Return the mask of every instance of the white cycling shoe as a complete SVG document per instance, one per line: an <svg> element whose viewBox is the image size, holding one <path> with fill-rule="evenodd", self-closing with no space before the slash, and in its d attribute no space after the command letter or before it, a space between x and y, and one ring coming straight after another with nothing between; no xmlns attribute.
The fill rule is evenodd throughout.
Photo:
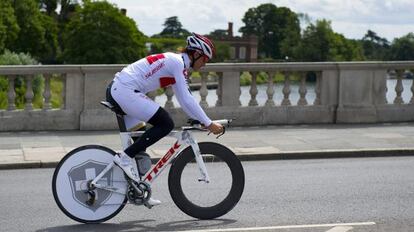
<svg viewBox="0 0 414 232"><path fill-rule="evenodd" d="M154 206L162 204L161 203L161 201L160 200L156 200L156 199L151 198L145 203L144 204L145 206L150 209Z"/></svg>
<svg viewBox="0 0 414 232"><path fill-rule="evenodd" d="M137 182L141 181L138 175L138 171L136 163L134 159L128 156L125 152L121 152L121 153L116 154L113 159L114 163L122 169L128 177Z"/></svg>

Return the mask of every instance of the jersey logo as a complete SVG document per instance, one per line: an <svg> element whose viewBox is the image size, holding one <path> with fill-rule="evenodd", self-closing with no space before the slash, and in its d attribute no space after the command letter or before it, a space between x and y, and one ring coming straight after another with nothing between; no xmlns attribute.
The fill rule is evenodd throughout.
<svg viewBox="0 0 414 232"><path fill-rule="evenodd" d="M147 79L153 75L157 72L162 68L165 66L164 62L159 64L149 72L145 74L145 78Z"/></svg>

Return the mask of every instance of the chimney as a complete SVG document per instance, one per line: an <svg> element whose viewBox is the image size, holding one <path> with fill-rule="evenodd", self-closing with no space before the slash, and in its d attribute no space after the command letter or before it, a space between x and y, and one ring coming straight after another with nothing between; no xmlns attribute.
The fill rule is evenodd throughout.
<svg viewBox="0 0 414 232"><path fill-rule="evenodd" d="M123 8L120 10L122 14L126 16L127 10L124 8Z"/></svg>
<svg viewBox="0 0 414 232"><path fill-rule="evenodd" d="M233 23L232 22L228 22L228 35L230 38L233 37Z"/></svg>

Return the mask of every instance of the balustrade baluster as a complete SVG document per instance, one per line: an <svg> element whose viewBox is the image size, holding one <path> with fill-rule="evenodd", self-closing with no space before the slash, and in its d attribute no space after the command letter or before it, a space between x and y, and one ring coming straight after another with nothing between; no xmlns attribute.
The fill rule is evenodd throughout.
<svg viewBox="0 0 414 232"><path fill-rule="evenodd" d="M66 107L66 87L67 89L66 80L66 74L61 74L62 88L62 94L61 92L62 101L60 109L65 109Z"/></svg>
<svg viewBox="0 0 414 232"><path fill-rule="evenodd" d="M45 83L45 88L43 93L44 101L43 110L50 110L51 108L51 102L50 104L51 95L50 82L51 76L50 74L46 74L44 75Z"/></svg>
<svg viewBox="0 0 414 232"><path fill-rule="evenodd" d="M411 104L414 104L414 80L412 80L411 93L412 91L412 97L410 101Z"/></svg>
<svg viewBox="0 0 414 232"><path fill-rule="evenodd" d="M216 91L217 96L217 100L215 106L222 106L222 86L223 82L222 80L223 74L224 73L221 72L217 73L218 77L218 85Z"/></svg>
<svg viewBox="0 0 414 232"><path fill-rule="evenodd" d="M33 110L33 105L32 103L34 95L32 87L32 81L34 76L32 75L30 75L25 77L26 83L26 87L25 100L26 98L25 110Z"/></svg>
<svg viewBox="0 0 414 232"><path fill-rule="evenodd" d="M301 79L300 83L299 90L300 99L298 101L298 105L303 106L308 104L306 98L307 89L306 88L306 74L307 73L303 72L299 75L301 75Z"/></svg>
<svg viewBox="0 0 414 232"><path fill-rule="evenodd" d="M316 97L313 104L316 105L321 105L321 79L322 73L320 72L316 72L316 78L315 89L315 93Z"/></svg>
<svg viewBox="0 0 414 232"><path fill-rule="evenodd" d="M199 92L201 97L200 106L203 108L207 108L208 106L208 104L206 100L208 94L207 85L207 77L209 73L207 72L202 72L201 75L201 87Z"/></svg>
<svg viewBox="0 0 414 232"><path fill-rule="evenodd" d="M289 99L289 96L291 92L290 87L290 82L289 73L285 72L283 72L284 78L284 86L282 91L284 96L284 97L282 101L281 105L291 105L291 103Z"/></svg>
<svg viewBox="0 0 414 232"><path fill-rule="evenodd" d="M249 94L250 92L251 97L248 105L251 106L257 106L258 104L256 97L258 93L257 84L257 76L258 72L251 72L251 76L252 80L250 89Z"/></svg>
<svg viewBox="0 0 414 232"><path fill-rule="evenodd" d="M394 100L394 104L403 104L404 102L402 98L402 93L404 89L402 84L403 72L402 70L397 70L397 83L395 88L396 94L396 98Z"/></svg>
<svg viewBox="0 0 414 232"><path fill-rule="evenodd" d="M7 77L9 82L8 97L8 110L11 111L16 109L15 100L16 95L14 85L14 83L16 76L12 75Z"/></svg>
<svg viewBox="0 0 414 232"><path fill-rule="evenodd" d="M275 94L274 87L273 78L275 74L275 72L268 72L268 84L266 92L268 98L265 104L265 106L274 106L275 104L275 103L273 99L274 92Z"/></svg>
<svg viewBox="0 0 414 232"><path fill-rule="evenodd" d="M174 108L174 104L172 100L174 93L171 86L169 86L165 89L165 93L167 97L167 100L165 104L165 108L170 109Z"/></svg>

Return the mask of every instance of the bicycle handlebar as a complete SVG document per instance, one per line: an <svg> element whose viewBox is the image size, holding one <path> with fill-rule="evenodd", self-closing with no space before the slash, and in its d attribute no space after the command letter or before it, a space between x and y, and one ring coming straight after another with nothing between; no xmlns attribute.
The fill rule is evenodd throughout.
<svg viewBox="0 0 414 232"><path fill-rule="evenodd" d="M229 126L229 125L232 121L234 119L222 119L218 120L213 120L212 122L218 123L222 125L223 126ZM196 125L202 126L206 126L204 125L200 122L200 121L192 119L188 119L187 123L191 125L192 126L198 126Z"/></svg>
<svg viewBox="0 0 414 232"><path fill-rule="evenodd" d="M191 125L189 126L182 127L183 130L194 130L205 131L209 131L206 128L200 121L192 119L190 119L186 122ZM217 138L218 138L224 134L227 126L228 128L233 119L221 119L219 120L213 120L213 122L220 124L223 126L223 132L216 137ZM210 131L209 135L211 133Z"/></svg>

